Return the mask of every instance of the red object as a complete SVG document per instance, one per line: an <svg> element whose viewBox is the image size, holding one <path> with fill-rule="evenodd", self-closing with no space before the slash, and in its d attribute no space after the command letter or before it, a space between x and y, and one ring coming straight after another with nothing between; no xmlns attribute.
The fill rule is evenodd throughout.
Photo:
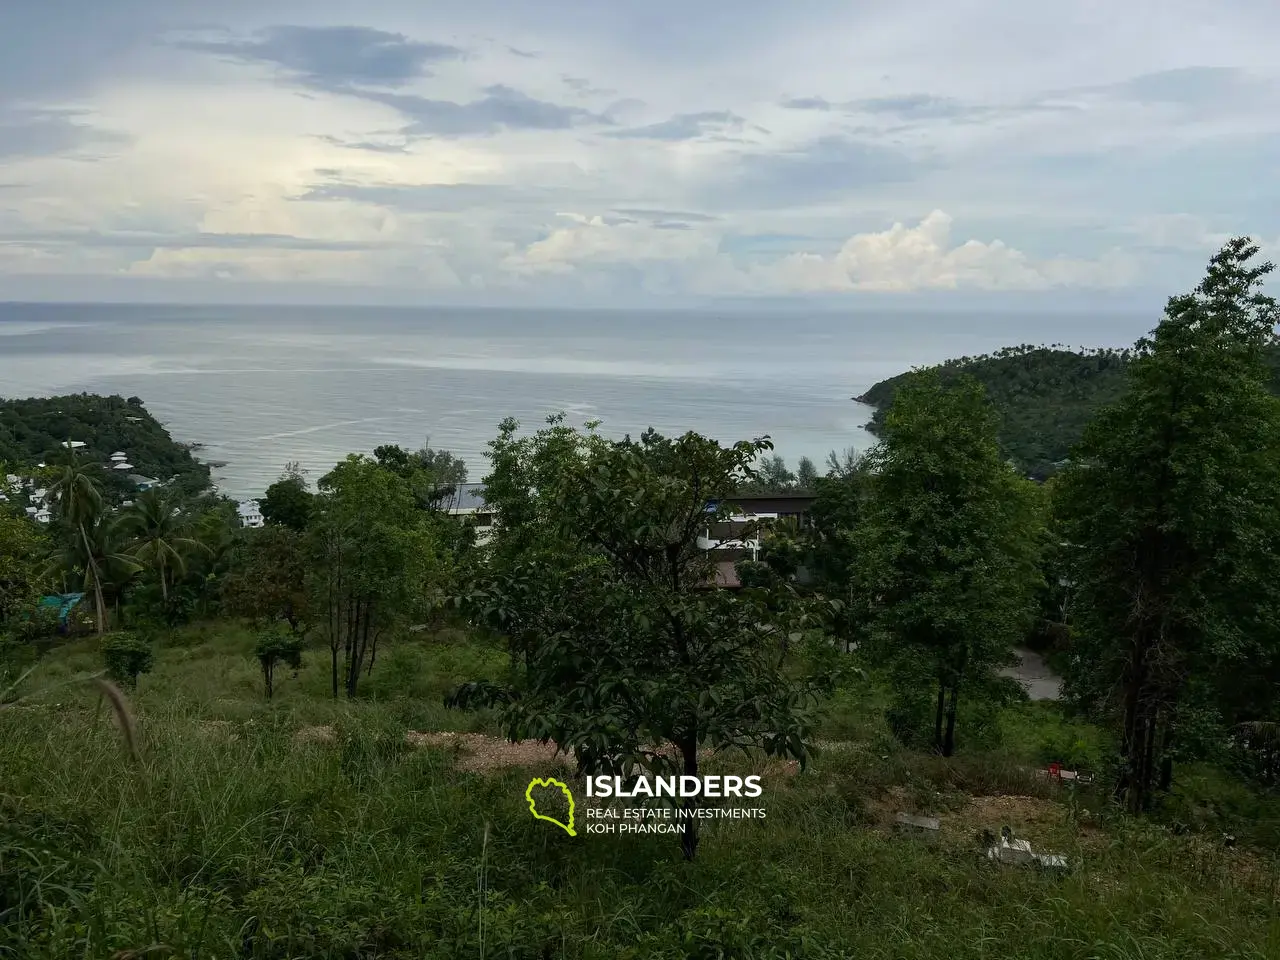
<svg viewBox="0 0 1280 960"><path fill-rule="evenodd" d="M1051 777L1060 778L1061 767L1061 763L1057 762L1049 763L1048 772Z"/></svg>

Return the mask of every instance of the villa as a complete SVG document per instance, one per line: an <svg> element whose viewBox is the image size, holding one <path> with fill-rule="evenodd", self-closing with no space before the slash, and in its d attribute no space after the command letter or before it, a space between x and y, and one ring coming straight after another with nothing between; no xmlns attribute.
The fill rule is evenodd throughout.
<svg viewBox="0 0 1280 960"><path fill-rule="evenodd" d="M259 528L264 526L264 520L258 501L251 499L239 503L237 509L242 526L248 528Z"/></svg>

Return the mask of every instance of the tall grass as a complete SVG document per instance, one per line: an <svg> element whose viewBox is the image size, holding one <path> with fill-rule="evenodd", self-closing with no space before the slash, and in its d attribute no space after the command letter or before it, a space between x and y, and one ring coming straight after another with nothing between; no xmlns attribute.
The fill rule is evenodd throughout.
<svg viewBox="0 0 1280 960"><path fill-rule="evenodd" d="M409 748L403 731L482 722L439 709L439 693L457 679L503 665L483 647L418 644L381 657L363 700L333 703L326 697L326 664L317 658L266 703L243 635L215 630L165 646L133 702L137 759L123 749L119 727L95 719L98 692L86 684L67 686L0 713L0 958L97 958L150 949L152 957L217 958L681 958L1106 958L1110 960L1280 956L1276 871L1264 858L1146 824L1075 817L1046 784L1030 782L1016 765L978 756L948 762L863 743L828 749L803 776L768 775L765 821L708 821L695 863L684 863L671 836L569 836L530 817L523 795L531 771L459 772L447 750ZM970 832L1002 824L965 819L971 794L1040 793L1032 842L1056 845L1080 865L1065 877L985 862ZM880 830L877 817L899 805L936 810L958 826L934 846ZM95 667L92 640L47 659L27 682L40 688ZM335 726L337 742L299 744L295 731L316 722Z"/></svg>

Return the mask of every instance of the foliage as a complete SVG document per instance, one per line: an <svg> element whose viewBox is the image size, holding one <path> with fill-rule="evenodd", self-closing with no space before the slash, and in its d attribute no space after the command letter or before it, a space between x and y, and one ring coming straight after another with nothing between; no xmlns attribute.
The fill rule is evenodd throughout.
<svg viewBox="0 0 1280 960"><path fill-rule="evenodd" d="M700 529L729 515L722 499L733 491L767 441L743 442L727 448L691 432L673 440L648 431L638 440L607 441L589 429L581 434L553 416L545 430L517 440L515 423L507 420L492 447L493 472L484 483L502 504L491 569L467 600L478 620L504 634L519 672L510 686L467 686L452 699L455 704L498 701L509 738L549 741L576 752L582 771L629 774L637 768L697 775L700 745L719 751L750 746L806 761L809 724L804 708L815 687L789 677L783 667L786 642L804 623L800 604L782 604L775 588L734 592L712 588L713 559L696 544ZM692 859L697 845L696 819L686 817L682 849Z"/></svg>
<svg viewBox="0 0 1280 960"><path fill-rule="evenodd" d="M374 449L374 458L379 464L395 473L410 483L419 508L430 511L438 511L454 501L459 486L466 482L467 470L464 461L445 450L434 450L429 444L412 453L396 445L383 445Z"/></svg>
<svg viewBox="0 0 1280 960"><path fill-rule="evenodd" d="M447 581L448 559L440 548L429 519L417 512L411 483L367 457L351 455L321 479L308 531L311 560L308 572L308 602L331 647L332 695L337 697L340 679L348 697L354 697L366 657L371 671L380 637L436 606Z"/></svg>
<svg viewBox="0 0 1280 960"><path fill-rule="evenodd" d="M1277 585L1280 579L1280 403L1270 394L1267 355L1278 317L1276 302L1259 291L1271 264L1250 265L1258 247L1237 238L1212 257L1206 277L1192 294L1171 298L1157 330L1139 343L1129 393L1090 424L1076 457L1080 464L1064 474L1057 506L1072 556L1072 657L1067 690L1078 702L1119 725L1124 765L1117 788L1133 812L1148 808L1158 764L1162 786L1170 782L1175 751L1190 737L1205 742L1202 719L1212 713L1214 694L1229 720L1273 719L1240 711L1273 707L1275 686L1265 699L1242 698L1249 677L1276 663Z"/></svg>
<svg viewBox="0 0 1280 960"><path fill-rule="evenodd" d="M0 399L0 460L31 467L40 462L53 463L65 455L68 439L86 444L77 453L85 463L105 464L116 450L126 452L135 474L169 482L174 489L187 494L198 494L210 485L209 468L194 458L190 446L175 442L164 427L145 408L137 397L78 395L21 399ZM134 488L129 480L105 470L102 481L112 502L128 498Z"/></svg>
<svg viewBox="0 0 1280 960"><path fill-rule="evenodd" d="M262 670L265 686L266 698L271 699L274 693L274 671L277 666L283 664L296 671L301 669L303 648L301 638L292 632L284 633L278 630L270 630L260 634L254 648L254 655L258 660Z"/></svg>
<svg viewBox="0 0 1280 960"><path fill-rule="evenodd" d="M308 546L304 535L284 524L274 524L255 529L244 529L238 532L231 550L230 569L222 583L222 601L228 613L243 617L260 626L284 620L295 634L305 634L312 621L307 584Z"/></svg>
<svg viewBox="0 0 1280 960"><path fill-rule="evenodd" d="M990 699L996 669L1011 662L1011 646L1025 634L1033 616L1043 515L1038 490L1003 463L995 440L995 415L978 382L962 379L947 387L937 374L925 374L901 389L885 424L884 438L867 456L866 496L850 541L855 595L867 603L872 647L890 664L898 696L894 715L899 726L931 716L934 747L947 757L954 751L958 706L962 692L981 703Z"/></svg>
<svg viewBox="0 0 1280 960"><path fill-rule="evenodd" d="M298 532L304 531L309 523L313 507L314 494L308 490L306 480L300 469L290 464L280 479L268 486L259 502L259 508L265 524L282 526Z"/></svg>
<svg viewBox="0 0 1280 960"><path fill-rule="evenodd" d="M32 611L48 584L46 559L49 549L47 538L35 523L22 516L0 510L0 630L11 623L15 618Z"/></svg>
<svg viewBox="0 0 1280 960"><path fill-rule="evenodd" d="M164 603L168 603L170 582L173 577L185 574L188 554L207 549L203 543L190 535L190 525L182 510L170 495L156 489L141 492L132 505L123 510L117 522L119 534L130 539L129 553L137 560L156 574Z"/></svg>
<svg viewBox="0 0 1280 960"><path fill-rule="evenodd" d="M115 680L130 687L136 687L138 678L141 674L150 672L154 664L154 656L150 642L132 633L120 632L106 637L102 642L101 649L103 661L109 675Z"/></svg>

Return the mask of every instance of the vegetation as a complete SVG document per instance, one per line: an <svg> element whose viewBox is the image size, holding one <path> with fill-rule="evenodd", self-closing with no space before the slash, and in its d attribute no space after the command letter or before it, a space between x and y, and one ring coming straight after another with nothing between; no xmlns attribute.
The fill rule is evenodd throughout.
<svg viewBox="0 0 1280 960"><path fill-rule="evenodd" d="M341 461L311 488L295 467L275 487L265 528L245 531L227 501L174 489L117 504L96 461L62 450L50 477L54 517L43 527L5 507L0 532L0 957L411 958L425 957L728 958L1268 958L1280 954L1280 641L1276 635L1280 412L1268 391L1276 313L1249 241L1226 245L1195 292L1173 299L1155 332L1126 354L1114 402L1092 416L1069 469L1038 485L1007 465L1009 421L989 386L954 369L915 373L900 387L869 455L832 454L825 477L803 462L793 477L765 440L724 444L696 434L611 441L556 417L531 436L508 420L491 446L484 493L497 524L487 544L447 509L467 469L447 452L386 447ZM681 847L633 834L571 836L529 816L529 777L558 776L583 800L583 775L761 775L765 820L698 819L714 800L677 801ZM759 558L740 563L741 589L717 589L698 533L723 518L728 495L805 487L814 493L808 521L762 524ZM998 672L1020 643L1038 643L1068 673L1065 702L1031 702ZM47 589L87 592L98 636L62 637L30 605ZM1069 859L1067 871L999 865L984 854L1003 827ZM898 812L940 818L931 845L894 833ZM1096 777L1062 783L1037 768L1065 762ZM128 694L98 676L105 665Z"/></svg>
<svg viewBox="0 0 1280 960"><path fill-rule="evenodd" d="M114 452L125 451L135 474L169 483L184 495L197 495L210 487L209 468L193 457L190 446L176 443L164 427L145 409L140 398L81 394L46 398L0 399L0 462L29 467L41 462L53 463L65 454L68 440L85 444L76 450L81 461L98 465L107 463ZM112 502L127 499L134 485L115 471L102 470L100 480Z"/></svg>
<svg viewBox="0 0 1280 960"><path fill-rule="evenodd" d="M1250 265L1258 247L1236 239L1212 259L1206 279L1193 294L1170 299L1163 322L1139 345L1127 396L1093 421L1079 450L1080 465L1064 474L1059 500L1077 593L1069 680L1077 700L1095 710L1114 713L1121 724L1123 768L1116 787L1134 813L1148 808L1157 767L1162 790L1169 789L1175 756L1195 756L1214 742L1205 726L1221 719L1258 720L1257 710L1274 709L1278 687L1246 700L1237 678L1277 661L1280 643L1274 620L1280 593L1280 417L1280 401L1269 393L1265 354L1280 317L1275 301L1259 291L1270 264Z"/></svg>

